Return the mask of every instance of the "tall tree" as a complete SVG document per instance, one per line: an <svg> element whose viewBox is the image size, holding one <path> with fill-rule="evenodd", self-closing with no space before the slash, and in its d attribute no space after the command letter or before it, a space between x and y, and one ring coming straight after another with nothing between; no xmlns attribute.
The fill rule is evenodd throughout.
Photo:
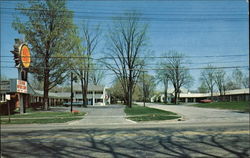
<svg viewBox="0 0 250 158"><path fill-rule="evenodd" d="M243 87L245 88L249 88L249 77L245 75L244 74L243 81Z"/></svg>
<svg viewBox="0 0 250 158"><path fill-rule="evenodd" d="M140 100L143 101L145 97L145 101L150 101L150 97L153 95L155 87L156 87L156 81L154 77L155 76L152 76L146 73L142 74L141 74L139 78L138 87L140 91L139 91L141 95L140 96Z"/></svg>
<svg viewBox="0 0 250 158"><path fill-rule="evenodd" d="M66 53L71 50L71 39L69 38L70 30L75 27L72 19L73 13L66 8L66 0L47 0L45 1L29 1L28 5L19 4L17 9L20 13L28 18L28 20L23 18L19 17L12 23L13 28L23 35L25 35L25 39L31 47L32 55L32 72L35 73L38 79L43 80L44 86L43 88L44 92L44 107L46 111L49 105L48 94L49 90L56 86L64 81L65 77L64 69L65 65L63 59L57 57L61 55Z"/></svg>
<svg viewBox="0 0 250 158"><path fill-rule="evenodd" d="M145 62L139 58L138 58L144 51L145 53L146 39L147 25L141 23L140 21L139 23L140 17L137 13L126 13L124 18L117 18L113 26L109 31L107 48L109 53L108 55L112 62L108 61L106 63L107 67L111 69L115 74L119 80L122 85L125 97L126 105L131 108L132 106L132 98L133 90L135 86L139 76Z"/></svg>
<svg viewBox="0 0 250 158"><path fill-rule="evenodd" d="M76 44L74 53L72 53L73 57L72 58L72 62L71 66L73 70L80 80L82 90L83 106L86 107L88 102L87 96L87 92L88 88L90 75L91 69L93 69L93 54L99 42L100 31L99 26L94 27L96 28L91 29L87 23L84 23L81 28L82 34L82 38L80 38L83 45L79 45L79 42ZM81 57L79 58L74 58L74 56ZM77 32L74 33L78 34Z"/></svg>
<svg viewBox="0 0 250 158"><path fill-rule="evenodd" d="M214 74L215 84L216 84L218 89L220 93L220 97L221 96L225 95L226 87L226 73L225 71L221 69L216 69L218 70L215 70Z"/></svg>
<svg viewBox="0 0 250 158"><path fill-rule="evenodd" d="M208 66L204 68L201 72L201 75L200 80L205 83L209 90L211 95L211 99L213 99L213 95L215 82L215 67L211 65L208 65Z"/></svg>
<svg viewBox="0 0 250 158"><path fill-rule="evenodd" d="M237 69L234 69L230 77L229 75L227 78L226 89L229 90L240 89L247 86L246 84L248 83L247 78L240 69L236 68Z"/></svg>
<svg viewBox="0 0 250 158"><path fill-rule="evenodd" d="M209 90L205 82L203 81L202 81L200 86L198 88L198 92L201 93L208 93L209 91Z"/></svg>
<svg viewBox="0 0 250 158"><path fill-rule="evenodd" d="M94 85L100 85L105 76L105 72L102 70L102 66L100 66L96 64L93 66L92 72L91 70L90 73L89 78L90 76L90 82Z"/></svg>
<svg viewBox="0 0 250 158"><path fill-rule="evenodd" d="M237 68L232 72L232 80L235 85L235 88L238 89L242 88L243 82L243 74L241 70Z"/></svg>
<svg viewBox="0 0 250 158"><path fill-rule="evenodd" d="M181 91L181 87L186 86L190 86L192 83L193 79L189 72L189 69L184 66L185 61L185 57L183 54L179 53L176 51L169 51L167 55L168 57L162 64L162 68L165 72L166 77L167 75L174 88L175 99L174 100L176 105L178 103L179 97Z"/></svg>
<svg viewBox="0 0 250 158"><path fill-rule="evenodd" d="M168 93L169 79L168 72L164 69L164 65L162 65L158 71L157 69L157 80L159 84L159 82L163 83L164 87L164 97L165 95L164 103L168 104L166 103L168 103L168 99L167 96L168 98Z"/></svg>

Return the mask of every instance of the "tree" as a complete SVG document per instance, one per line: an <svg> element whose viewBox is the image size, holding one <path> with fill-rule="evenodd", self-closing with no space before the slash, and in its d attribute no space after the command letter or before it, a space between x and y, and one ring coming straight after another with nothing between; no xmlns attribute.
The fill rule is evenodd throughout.
<svg viewBox="0 0 250 158"><path fill-rule="evenodd" d="M101 66L97 65L95 65L94 67L93 65L93 69L94 70L90 71L90 75L89 75L91 83L94 85L100 85L105 76L105 72L103 71Z"/></svg>
<svg viewBox="0 0 250 158"><path fill-rule="evenodd" d="M198 88L198 92L201 93L205 93L209 92L209 90L205 82L203 81L202 81L200 86Z"/></svg>
<svg viewBox="0 0 250 158"><path fill-rule="evenodd" d="M205 83L209 90L211 95L211 99L213 99L213 94L215 82L215 67L211 65L208 65L208 66L204 68L205 69L201 71L201 75L200 80Z"/></svg>
<svg viewBox="0 0 250 158"><path fill-rule="evenodd" d="M120 82L122 86L124 92L126 105L131 108L132 106L132 94L139 76L145 62L138 57L145 51L147 26L139 22L140 18L138 14L134 13L128 13L124 15L127 18L117 18L117 21L113 25L109 32L108 39L107 47L108 51L108 55L111 60L106 63L107 67L113 71Z"/></svg>
<svg viewBox="0 0 250 158"><path fill-rule="evenodd" d="M249 88L249 77L245 75L244 74L243 81L243 87L245 88Z"/></svg>
<svg viewBox="0 0 250 158"><path fill-rule="evenodd" d="M232 72L232 78L235 85L236 90L237 89L241 89L243 84L243 74L241 70L237 68Z"/></svg>
<svg viewBox="0 0 250 158"><path fill-rule="evenodd" d="M221 69L217 69L216 71L215 69L214 76L215 84L216 84L218 89L220 93L220 97L221 96L225 95L226 87L226 80L225 76L226 78L226 73L225 71Z"/></svg>
<svg viewBox="0 0 250 158"><path fill-rule="evenodd" d="M140 91L139 91L141 95L140 96L140 100L143 101L145 96L145 101L150 101L150 97L153 95L155 87L156 87L156 82L154 76L148 75L150 74L145 73L140 75L138 84L137 84Z"/></svg>
<svg viewBox="0 0 250 158"><path fill-rule="evenodd" d="M167 105L168 101L168 97L167 99L168 93L169 78L168 74L164 68L163 64L158 71L157 69L157 78L158 82L162 82L164 86L164 94L165 96L164 103L166 103Z"/></svg>
<svg viewBox="0 0 250 158"><path fill-rule="evenodd" d="M44 85L43 89L44 91L44 107L46 111L48 108L48 91L57 85L62 83L66 77L65 70L65 63L63 59L57 57L70 51L71 49L71 40L69 36L71 29L75 27L72 19L73 13L66 8L66 4L65 0L49 0L45 1L29 1L28 5L19 4L17 8L20 12L29 19L22 22L20 17L13 21L12 26L16 30L20 33L25 35L25 39L31 47L32 57L32 67L31 71L35 74L38 80L43 81Z"/></svg>
<svg viewBox="0 0 250 158"><path fill-rule="evenodd" d="M80 80L82 90L83 106L86 107L88 101L87 97L87 93L91 69L93 69L93 62L92 57L95 50L97 46L99 41L98 38L100 34L100 30L98 26L92 30L90 29L88 24L83 24L82 27L82 32L83 34L81 40L77 39L75 40L78 41L75 46L75 50L73 54L71 55L81 57L79 58L75 58L73 57L71 66L73 70ZM84 43L82 44L84 45L80 45L80 42ZM76 32L75 30L75 34L79 34Z"/></svg>
<svg viewBox="0 0 250 158"><path fill-rule="evenodd" d="M183 65L185 62L185 57L183 54L179 53L176 51L169 51L169 52L167 55L168 57L165 62L162 63L162 69L164 70L165 76L167 76L174 88L175 100L174 100L176 105L177 104L179 99L179 95L181 91L180 88L184 86L190 86L192 83L193 79L189 72L189 69L187 68Z"/></svg>
<svg viewBox="0 0 250 158"><path fill-rule="evenodd" d="M122 101L126 102L125 101L124 95L125 97L124 92L122 89L122 86L119 80L117 78L113 83L112 87L110 89L111 102L114 103L116 103L118 101Z"/></svg>

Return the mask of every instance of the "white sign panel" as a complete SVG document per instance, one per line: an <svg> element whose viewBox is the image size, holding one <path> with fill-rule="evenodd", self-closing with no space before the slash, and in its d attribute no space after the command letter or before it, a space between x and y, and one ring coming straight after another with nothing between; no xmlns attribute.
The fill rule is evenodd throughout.
<svg viewBox="0 0 250 158"><path fill-rule="evenodd" d="M6 100L10 100L11 99L10 94L6 94L5 98L6 96Z"/></svg>
<svg viewBox="0 0 250 158"><path fill-rule="evenodd" d="M22 93L27 93L27 82L26 81L18 80L17 81L17 92Z"/></svg>

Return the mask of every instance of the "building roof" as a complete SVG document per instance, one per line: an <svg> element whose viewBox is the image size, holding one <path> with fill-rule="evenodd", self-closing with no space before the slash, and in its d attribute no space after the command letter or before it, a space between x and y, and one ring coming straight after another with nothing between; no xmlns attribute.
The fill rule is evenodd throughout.
<svg viewBox="0 0 250 158"><path fill-rule="evenodd" d="M88 91L103 91L105 87L100 85L88 85ZM73 91L82 91L81 85L74 85L73 89L75 90Z"/></svg>
<svg viewBox="0 0 250 158"><path fill-rule="evenodd" d="M49 97L60 98L70 98L70 94L71 96L70 92L58 92L60 93L49 92ZM34 91L33 95L38 96L43 96L43 91L39 90L34 90L35 92Z"/></svg>

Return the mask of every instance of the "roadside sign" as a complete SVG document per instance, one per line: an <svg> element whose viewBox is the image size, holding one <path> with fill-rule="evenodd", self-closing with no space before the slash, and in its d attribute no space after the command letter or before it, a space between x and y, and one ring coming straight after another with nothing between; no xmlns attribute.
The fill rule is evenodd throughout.
<svg viewBox="0 0 250 158"><path fill-rule="evenodd" d="M17 90L16 88L17 92L22 93L27 93L27 82L22 80L17 80L17 85L16 86Z"/></svg>
<svg viewBox="0 0 250 158"><path fill-rule="evenodd" d="M11 100L10 94L6 94L5 98L7 99L5 100Z"/></svg>
<svg viewBox="0 0 250 158"><path fill-rule="evenodd" d="M29 49L27 45L26 44L22 44L20 50L21 61L23 66L25 67L23 68L29 68L31 60L30 50Z"/></svg>

